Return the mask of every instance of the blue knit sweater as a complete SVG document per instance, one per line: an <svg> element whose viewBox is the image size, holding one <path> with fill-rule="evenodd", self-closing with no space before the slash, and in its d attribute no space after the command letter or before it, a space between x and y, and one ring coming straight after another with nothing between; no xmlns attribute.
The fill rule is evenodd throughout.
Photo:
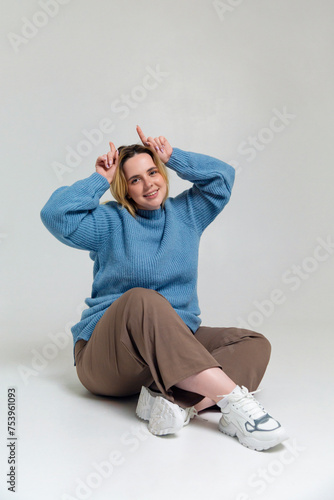
<svg viewBox="0 0 334 500"><path fill-rule="evenodd" d="M206 155L188 152L174 148L167 166L176 172L180 177L193 183L192 187L173 198L167 198L163 209L151 210L138 210L136 217L131 216L127 210L114 201L100 205L100 198L110 186L108 180L96 171L87 178L76 182L72 185L59 188L53 193L41 212L41 219L49 231L62 242L75 248L90 251L90 258L94 261L91 297L85 301L89 307L83 311L80 321L72 329L74 345L80 339L89 339L97 323L109 306L126 291L135 287L143 287L156 290L168 300L174 309L194 333L201 324L197 293L198 253L201 234L222 210L229 200L234 180L234 169L226 163Z"/></svg>

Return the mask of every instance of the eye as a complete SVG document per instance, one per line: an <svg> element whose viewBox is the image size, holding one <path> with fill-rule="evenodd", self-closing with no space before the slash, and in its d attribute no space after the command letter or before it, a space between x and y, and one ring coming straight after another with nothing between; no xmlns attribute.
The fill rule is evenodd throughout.
<svg viewBox="0 0 334 500"><path fill-rule="evenodd" d="M154 175L154 174L158 173L158 170L154 170L150 172L150 175Z"/></svg>
<svg viewBox="0 0 334 500"><path fill-rule="evenodd" d="M136 178L132 180L131 183L132 184L138 183L136 182L139 181L139 178Z"/></svg>

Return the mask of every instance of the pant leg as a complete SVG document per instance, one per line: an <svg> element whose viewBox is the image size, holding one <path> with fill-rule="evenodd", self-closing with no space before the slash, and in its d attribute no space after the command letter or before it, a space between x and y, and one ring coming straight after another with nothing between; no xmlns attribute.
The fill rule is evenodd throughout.
<svg viewBox="0 0 334 500"><path fill-rule="evenodd" d="M250 392L257 389L263 377L270 358L271 350L271 346L268 340L261 334L250 330L232 327L226 328L207 327L203 326L198 329L195 334L196 339L206 348L219 363L222 367L223 371L239 386L244 385Z"/></svg>
<svg viewBox="0 0 334 500"><path fill-rule="evenodd" d="M175 399L172 386L189 376L209 368L221 365L198 340L165 298L153 289L133 288L125 293L109 307L97 324L89 341L83 346L79 345L76 358L76 366L79 379L88 390L96 394L114 396L126 396L138 393L142 385L149 386L154 382L162 394L170 400L184 406L190 406L200 401L204 396L179 390Z"/></svg>

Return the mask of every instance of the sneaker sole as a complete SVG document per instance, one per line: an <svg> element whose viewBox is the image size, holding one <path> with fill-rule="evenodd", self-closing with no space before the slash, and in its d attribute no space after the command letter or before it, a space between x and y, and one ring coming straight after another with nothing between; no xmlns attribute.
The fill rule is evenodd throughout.
<svg viewBox="0 0 334 500"><path fill-rule="evenodd" d="M136 409L136 414L140 419L144 420L149 421L156 397L152 396L149 391L149 389L143 386L142 386L141 390Z"/></svg>
<svg viewBox="0 0 334 500"><path fill-rule="evenodd" d="M287 434L283 428L281 428L281 433L279 434L273 439L269 441L261 441L257 439L243 435L240 431L235 428L233 424L229 424L228 426L224 426L219 422L218 429L223 433L229 436L233 437L237 437L240 443L244 446L250 449L257 451L263 451L272 448L276 446L288 438Z"/></svg>
<svg viewBox="0 0 334 500"><path fill-rule="evenodd" d="M161 397L155 398L154 406L152 410L151 415L149 422L148 429L151 433L157 436L161 436L169 434L173 434L177 432L183 428L184 424L184 420L181 415L178 417L176 417L174 412L171 407L169 402L165 399ZM163 423L162 415L169 417L170 421L169 426L163 427L164 421Z"/></svg>

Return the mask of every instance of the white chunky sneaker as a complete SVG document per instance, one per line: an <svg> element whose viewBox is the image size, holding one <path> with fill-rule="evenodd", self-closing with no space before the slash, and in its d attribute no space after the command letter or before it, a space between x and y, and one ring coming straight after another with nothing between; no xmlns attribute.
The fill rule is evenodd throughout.
<svg viewBox="0 0 334 500"><path fill-rule="evenodd" d="M148 428L151 433L159 436L176 433L183 427L189 423L191 418L198 414L194 407L184 409L162 397L159 393L154 392L145 387L142 387L136 410L136 414L141 418L149 421Z"/></svg>
<svg viewBox="0 0 334 500"><path fill-rule="evenodd" d="M146 387L142 386L137 405L136 409L136 413L138 417L144 420L149 420L151 415L152 410L156 397L162 397L162 393L155 392L150 389Z"/></svg>
<svg viewBox="0 0 334 500"><path fill-rule="evenodd" d="M261 451L274 447L283 441L288 438L286 432L279 422L274 419L268 414L260 403L252 396L260 390L249 392L243 385L241 389L238 385L230 394L225 396L223 400L217 403L221 408L222 416L219 423L219 430L224 433L230 436L237 436L241 444L253 450Z"/></svg>

